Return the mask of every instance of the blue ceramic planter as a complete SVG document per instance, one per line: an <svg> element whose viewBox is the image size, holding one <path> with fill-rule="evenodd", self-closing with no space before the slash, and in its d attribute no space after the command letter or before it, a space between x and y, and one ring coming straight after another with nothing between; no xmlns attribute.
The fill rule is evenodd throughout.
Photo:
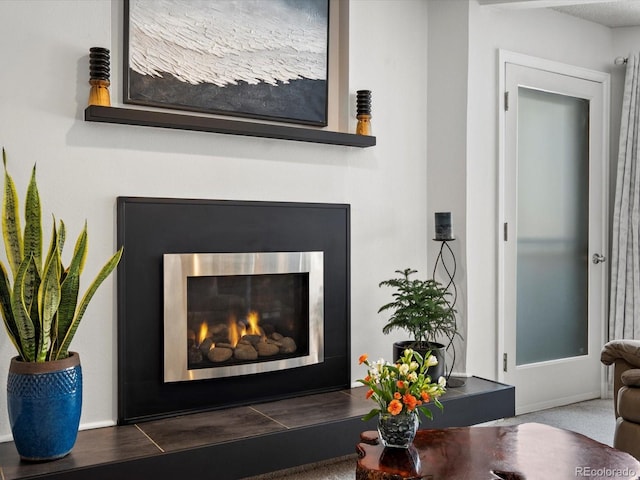
<svg viewBox="0 0 640 480"><path fill-rule="evenodd" d="M13 357L10 366L7 387L8 414L16 448L21 458L30 461L41 461L52 460L63 457L69 453L75 444L79 425L82 401L82 374L79 355L71 351L67 359L41 363L23 362Z"/></svg>

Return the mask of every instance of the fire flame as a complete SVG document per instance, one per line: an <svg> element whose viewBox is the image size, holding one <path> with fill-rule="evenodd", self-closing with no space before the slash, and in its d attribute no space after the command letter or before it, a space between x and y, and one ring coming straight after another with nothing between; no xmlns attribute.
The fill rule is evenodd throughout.
<svg viewBox="0 0 640 480"><path fill-rule="evenodd" d="M259 316L258 312L252 310L248 313L247 317L247 321L249 326L248 334L255 335L262 335L262 331L258 325L259 323Z"/></svg>
<svg viewBox="0 0 640 480"><path fill-rule="evenodd" d="M243 326L239 326L234 315L230 316L228 321L229 335L229 343L234 347L236 347L239 341L246 333L246 328Z"/></svg>
<svg viewBox="0 0 640 480"><path fill-rule="evenodd" d="M198 335L198 345L202 344L206 338L208 333L208 326L206 322L202 322L200 326L199 332Z"/></svg>
<svg viewBox="0 0 640 480"><path fill-rule="evenodd" d="M248 323L248 327L242 322L238 322L235 315L230 315L227 321L228 323L228 343L232 345L235 348L244 335L255 335L264 336L263 330L259 327L259 314L255 311L250 311L247 316L246 321ZM203 321L200 325L196 338L196 346L200 347L209 335L209 330L207 322ZM212 344L210 349L214 348L216 344Z"/></svg>

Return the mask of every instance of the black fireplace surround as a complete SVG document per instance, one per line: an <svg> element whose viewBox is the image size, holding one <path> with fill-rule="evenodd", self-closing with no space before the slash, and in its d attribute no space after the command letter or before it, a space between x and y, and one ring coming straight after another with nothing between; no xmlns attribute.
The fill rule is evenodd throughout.
<svg viewBox="0 0 640 480"><path fill-rule="evenodd" d="M118 269L118 424L126 424L206 410L211 410L346 388L350 386L350 318L349 314L350 256L350 206L342 204L294 203L126 197L119 197L117 202L118 216L118 246L124 246L124 254ZM317 364L271 372L195 381L164 383L163 375L163 253L305 252L322 251L324 258L324 360Z"/></svg>

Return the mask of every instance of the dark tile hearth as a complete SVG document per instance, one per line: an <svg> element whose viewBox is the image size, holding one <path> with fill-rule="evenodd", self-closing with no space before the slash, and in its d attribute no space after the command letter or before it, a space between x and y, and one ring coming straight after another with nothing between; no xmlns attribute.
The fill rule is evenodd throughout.
<svg viewBox="0 0 640 480"><path fill-rule="evenodd" d="M86 430L79 432L77 441L71 454L59 460L53 462L37 463L27 463L20 460L13 442L0 443L0 477L4 480L26 478L47 473L86 468L97 464L121 461L143 456L157 455L161 451L135 426L114 427Z"/></svg>
<svg viewBox="0 0 640 480"><path fill-rule="evenodd" d="M373 403L364 398L365 391L363 387L345 391L333 392L313 395L268 403L256 407L265 415L287 428L295 428L341 420L347 418L363 416L373 408Z"/></svg>
<svg viewBox="0 0 640 480"><path fill-rule="evenodd" d="M252 407L237 407L220 411L192 414L148 422L137 425L165 452L198 447L206 445L237 440L243 438L262 435L283 430L287 428L270 419Z"/></svg>
<svg viewBox="0 0 640 480"><path fill-rule="evenodd" d="M205 469L215 469L216 480L235 479L310 463L353 453L361 431L375 428L374 420L364 424L359 418L373 407L372 402L364 399L365 387L350 389L246 406L180 416L137 424L80 431L76 445L70 455L54 462L40 463L21 462L12 442L0 444L0 480L40 478L72 480L89 478L96 480L117 478L122 480L152 477L156 480L179 478L193 478ZM422 428L442 428L448 426L464 426L514 415L514 387L473 377L462 387L449 389L442 399L445 409L444 413L435 412L433 422L423 423Z"/></svg>

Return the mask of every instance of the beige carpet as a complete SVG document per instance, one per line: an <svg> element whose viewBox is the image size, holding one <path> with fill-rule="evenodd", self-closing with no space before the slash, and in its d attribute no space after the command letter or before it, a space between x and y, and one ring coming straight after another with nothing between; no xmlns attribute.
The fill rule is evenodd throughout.
<svg viewBox="0 0 640 480"><path fill-rule="evenodd" d="M615 424L612 399L598 399L522 415L506 419L486 423L481 425L510 425L531 422L541 423L577 432L611 446ZM245 480L355 480L356 454L320 463L254 477Z"/></svg>

